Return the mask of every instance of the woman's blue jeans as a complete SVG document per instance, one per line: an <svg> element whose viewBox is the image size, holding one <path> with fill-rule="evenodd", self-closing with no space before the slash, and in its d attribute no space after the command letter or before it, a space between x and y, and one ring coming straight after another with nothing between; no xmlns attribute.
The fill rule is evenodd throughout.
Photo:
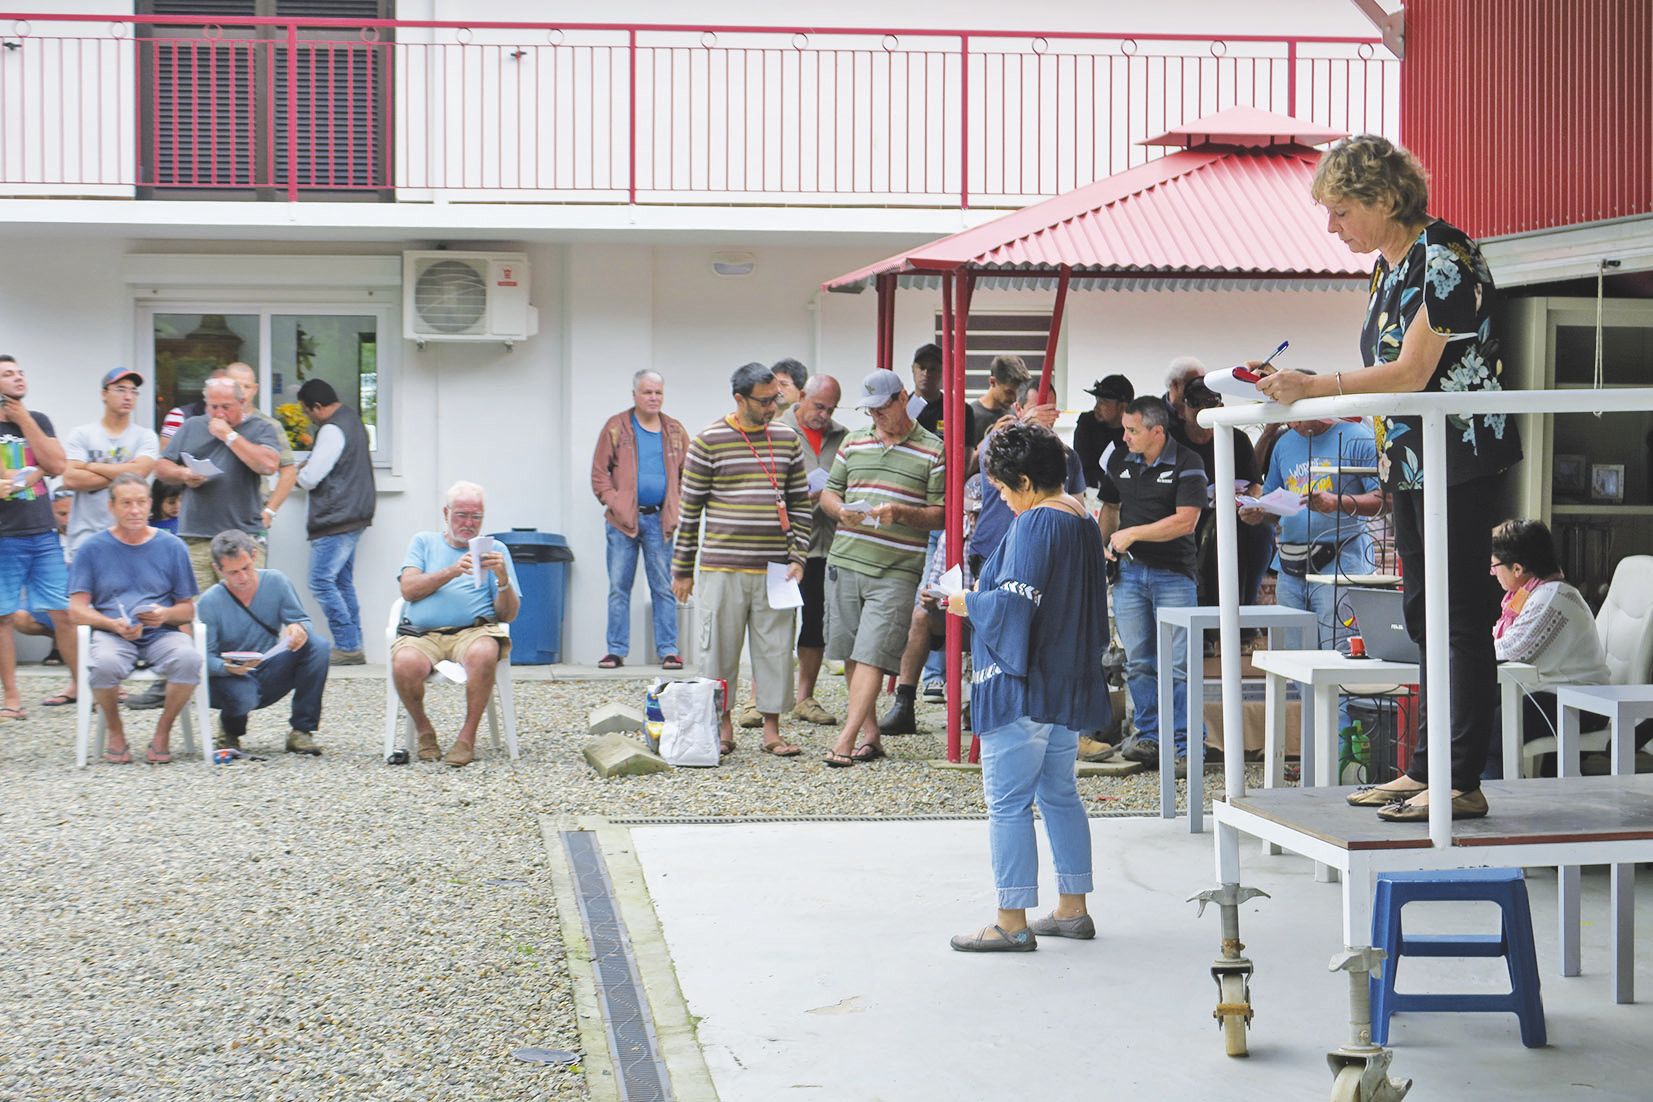
<svg viewBox="0 0 1653 1102"><path fill-rule="evenodd" d="M1037 906L1037 847L1032 811L1035 800L1043 817L1057 875L1057 890L1063 894L1084 894L1093 891L1092 856L1089 823L1076 787L1075 770L1079 734L1074 730L1025 718L980 735L982 774L989 819L991 857L999 909L1014 910Z"/></svg>

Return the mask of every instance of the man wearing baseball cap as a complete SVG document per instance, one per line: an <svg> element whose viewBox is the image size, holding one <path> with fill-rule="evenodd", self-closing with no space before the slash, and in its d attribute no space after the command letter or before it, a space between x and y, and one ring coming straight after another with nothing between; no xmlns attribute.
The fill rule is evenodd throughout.
<svg viewBox="0 0 1653 1102"><path fill-rule="evenodd" d="M944 459L941 439L914 421L908 413L908 394L895 371L879 369L864 378L855 406L870 413L874 426L850 433L840 446L818 506L838 526L827 560L827 659L844 661L849 693L846 722L835 746L825 759L830 767L845 767L885 757L874 711L883 675L898 673L914 612L914 599L924 566L929 532L943 525Z"/></svg>
<svg viewBox="0 0 1653 1102"><path fill-rule="evenodd" d="M108 504L108 488L119 474L131 473L148 478L159 455L159 443L155 431L132 423L132 415L146 380L136 371L116 366L101 378L102 417L97 421L76 427L63 438L67 465L63 478L64 487L75 492L67 535L67 549L71 561L76 548L89 537L115 525Z"/></svg>
<svg viewBox="0 0 1653 1102"><path fill-rule="evenodd" d="M1079 414L1074 432L1072 448L1080 459L1086 485L1093 489L1099 486L1101 478L1100 458L1111 444L1123 447L1122 418L1125 405L1135 397L1133 384L1123 375L1112 373L1084 390L1096 398L1094 409Z"/></svg>

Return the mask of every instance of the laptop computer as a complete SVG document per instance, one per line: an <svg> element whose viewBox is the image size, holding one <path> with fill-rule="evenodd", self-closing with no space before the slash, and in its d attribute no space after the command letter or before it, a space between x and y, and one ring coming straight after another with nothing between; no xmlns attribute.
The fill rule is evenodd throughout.
<svg viewBox="0 0 1653 1102"><path fill-rule="evenodd" d="M1366 652L1373 659L1405 663L1417 663L1420 659L1420 649L1407 633L1403 613L1403 593L1395 590L1356 588L1341 594L1341 602L1346 604L1355 621L1354 628L1363 639Z"/></svg>

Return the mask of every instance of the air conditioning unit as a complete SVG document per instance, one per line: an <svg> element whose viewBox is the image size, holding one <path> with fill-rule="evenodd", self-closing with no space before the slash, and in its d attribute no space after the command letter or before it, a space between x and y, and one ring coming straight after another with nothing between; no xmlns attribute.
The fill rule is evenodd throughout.
<svg viewBox="0 0 1653 1102"><path fill-rule="evenodd" d="M537 310L529 303L531 269L525 254L445 251L403 253L403 299L404 336L422 345L427 342L503 342L508 345L538 333Z"/></svg>

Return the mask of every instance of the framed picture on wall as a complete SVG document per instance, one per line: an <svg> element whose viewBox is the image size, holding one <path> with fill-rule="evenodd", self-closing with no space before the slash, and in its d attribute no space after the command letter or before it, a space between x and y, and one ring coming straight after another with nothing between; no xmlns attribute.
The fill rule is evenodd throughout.
<svg viewBox="0 0 1653 1102"><path fill-rule="evenodd" d="M1625 466L1621 464L1596 464L1591 466L1590 491L1591 501L1599 503L1622 504L1624 500L1624 486Z"/></svg>
<svg viewBox="0 0 1653 1102"><path fill-rule="evenodd" d="M1588 492L1590 466L1585 455L1556 453L1553 458L1553 492L1556 497L1576 501L1583 500Z"/></svg>

